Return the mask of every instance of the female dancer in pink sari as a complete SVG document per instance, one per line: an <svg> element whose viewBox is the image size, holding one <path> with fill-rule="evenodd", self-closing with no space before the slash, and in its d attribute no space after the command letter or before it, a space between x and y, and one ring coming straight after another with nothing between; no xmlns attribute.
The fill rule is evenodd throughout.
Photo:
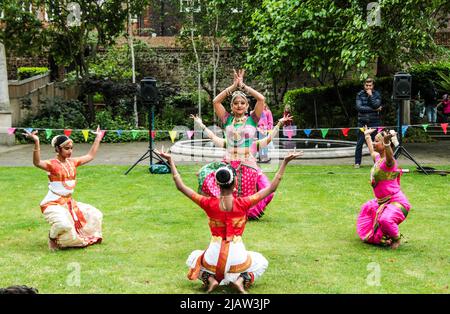
<svg viewBox="0 0 450 314"><path fill-rule="evenodd" d="M371 182L374 192L376 198L366 202L362 207L357 222L357 232L360 238L365 242L375 244L387 245L396 250L400 244L400 235L398 225L404 221L411 207L406 197L400 189L400 178L402 172L393 156L392 143L396 140L394 131L377 133L373 145L370 134L376 130L364 127L365 140L375 164L372 168L371 173Z"/></svg>
<svg viewBox="0 0 450 314"><path fill-rule="evenodd" d="M264 96L252 88L244 84L243 80L244 74L244 70L234 71L234 79L233 84L217 95L213 102L215 112L224 125L226 138L226 142L225 146L226 150L225 156L222 162L215 162L205 165L199 172L199 191L204 195L218 197L220 190L215 181L214 175L216 170L226 164L230 165L237 171L237 183L235 193L235 197L244 197L252 195L268 186L270 182L257 165L256 159L252 153L252 148L257 139L257 125L262 112L264 108L265 100ZM273 193L260 201L248 211L248 219L259 219L264 213L264 209L273 197ZM256 99L256 104L254 110L248 115L249 102L245 93L248 93ZM227 96L231 96L231 108L232 114L228 113L222 104Z"/></svg>

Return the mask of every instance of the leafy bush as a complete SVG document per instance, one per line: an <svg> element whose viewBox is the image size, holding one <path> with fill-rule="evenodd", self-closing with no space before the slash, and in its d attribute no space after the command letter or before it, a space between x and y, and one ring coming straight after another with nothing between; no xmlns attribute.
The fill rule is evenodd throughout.
<svg viewBox="0 0 450 314"><path fill-rule="evenodd" d="M46 67L19 67L17 70L17 76L18 80L23 80L29 78L33 76L45 74L50 70Z"/></svg>

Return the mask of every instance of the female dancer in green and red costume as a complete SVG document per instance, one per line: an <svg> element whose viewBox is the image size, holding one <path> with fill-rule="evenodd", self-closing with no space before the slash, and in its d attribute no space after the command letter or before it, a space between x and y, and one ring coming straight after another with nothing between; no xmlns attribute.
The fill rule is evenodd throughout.
<svg viewBox="0 0 450 314"><path fill-rule="evenodd" d="M264 96L252 88L244 84L243 80L244 74L244 70L234 71L234 77L233 84L217 95L213 102L215 112L224 125L226 141L225 144L226 151L225 156L222 162L215 162L205 165L199 172L199 189L204 195L213 196L219 196L220 190L215 181L214 174L217 169L225 165L229 165L234 168L237 174L237 180L235 196L245 197L254 194L258 191L268 186L269 181L258 166L255 157L252 152L252 147L257 140L257 124L264 108L265 99ZM258 219L264 214L265 206L273 199L273 194L270 194L251 208L248 213L250 219ZM256 104L254 109L248 116L249 102L245 93L248 93L256 99ZM231 96L231 108L232 114L228 113L222 103L228 96Z"/></svg>

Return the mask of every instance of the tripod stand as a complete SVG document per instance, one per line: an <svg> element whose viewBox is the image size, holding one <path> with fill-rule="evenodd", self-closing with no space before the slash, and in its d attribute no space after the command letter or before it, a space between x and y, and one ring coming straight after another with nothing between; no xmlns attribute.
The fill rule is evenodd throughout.
<svg viewBox="0 0 450 314"><path fill-rule="evenodd" d="M150 158L150 171L153 175L153 158L157 159L159 162L165 164L168 168L170 170L170 166L159 154L154 151L153 144L153 139L152 135L154 127L154 108L155 106L153 102L151 105L151 111L149 111L149 115L148 118L150 127L149 136L149 148L124 174L126 175L140 162L145 159Z"/></svg>
<svg viewBox="0 0 450 314"><path fill-rule="evenodd" d="M402 133L403 119L403 114L404 104L405 100L397 100L398 102L398 117L397 122L398 120L397 131L397 135L399 143L394 152L394 159L398 159L399 155L402 154L407 158L414 162L421 171L427 175L429 175L428 174L424 168L419 164L403 146L402 143L403 131Z"/></svg>

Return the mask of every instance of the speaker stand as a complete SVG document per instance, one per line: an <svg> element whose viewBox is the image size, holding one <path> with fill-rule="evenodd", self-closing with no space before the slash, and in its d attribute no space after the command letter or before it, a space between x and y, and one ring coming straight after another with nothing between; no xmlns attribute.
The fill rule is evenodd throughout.
<svg viewBox="0 0 450 314"><path fill-rule="evenodd" d="M154 104L152 104L151 107L151 114L149 110L149 123L150 127L149 136L149 146L147 151L124 173L126 175L140 162L145 159L150 158L150 171L153 175L152 167L153 163L153 158L157 159L159 162L163 163L170 169L171 169L170 165L154 150L153 145L153 140L152 133L154 126Z"/></svg>
<svg viewBox="0 0 450 314"><path fill-rule="evenodd" d="M403 132L402 134L403 118L403 109L404 101L406 100L399 100L398 103L398 110L399 108L398 115L399 115L397 120L398 122L397 129L397 133L399 144L396 148L394 152L394 158L397 159L402 154L407 158L416 164L419 169L425 174L428 175L428 173L412 156L403 146L402 143Z"/></svg>

